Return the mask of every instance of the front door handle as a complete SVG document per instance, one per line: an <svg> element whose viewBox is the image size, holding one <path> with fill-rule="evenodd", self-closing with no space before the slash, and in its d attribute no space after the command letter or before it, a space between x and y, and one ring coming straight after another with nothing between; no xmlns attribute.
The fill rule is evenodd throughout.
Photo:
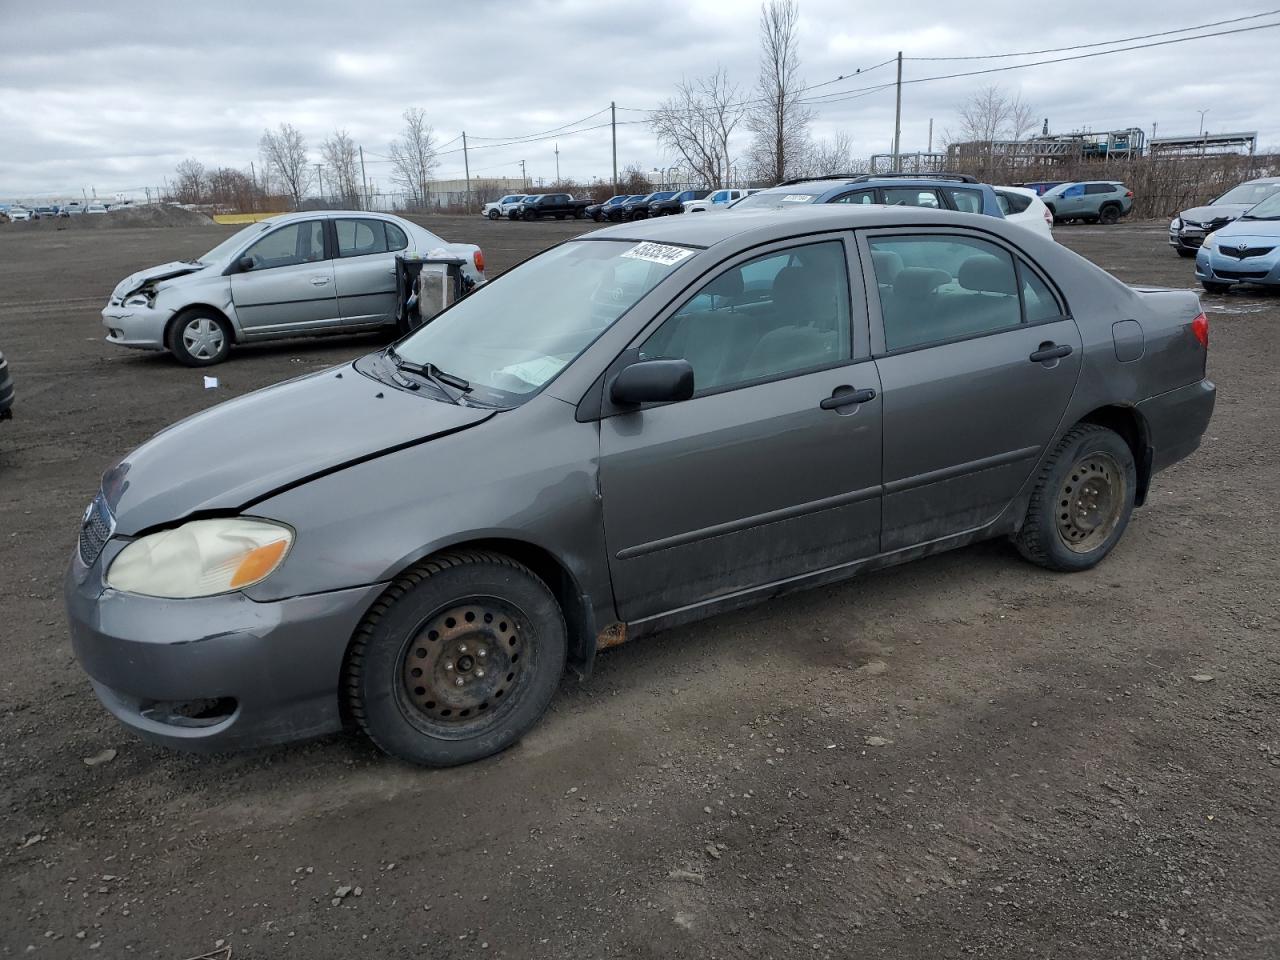
<svg viewBox="0 0 1280 960"><path fill-rule="evenodd" d="M1041 344L1038 350L1029 355L1030 362L1044 363L1064 358L1073 352L1072 346L1068 344L1057 345L1052 342L1046 342Z"/></svg>
<svg viewBox="0 0 1280 960"><path fill-rule="evenodd" d="M316 276L318 277L312 277L310 281L313 285L322 286L330 282L330 277Z"/></svg>
<svg viewBox="0 0 1280 960"><path fill-rule="evenodd" d="M876 391L870 388L856 389L847 386L837 387L831 396L820 401L820 408L826 410L836 410L847 406L869 402L876 398Z"/></svg>

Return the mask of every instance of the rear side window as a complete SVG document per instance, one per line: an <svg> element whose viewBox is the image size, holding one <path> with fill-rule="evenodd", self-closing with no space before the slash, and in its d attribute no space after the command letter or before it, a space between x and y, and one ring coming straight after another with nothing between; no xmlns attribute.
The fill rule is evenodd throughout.
<svg viewBox="0 0 1280 960"><path fill-rule="evenodd" d="M887 350L893 351L917 347L932 343L981 335L1019 326L1022 321L1017 272L1012 255L998 246L976 238L952 236L880 237L869 241L880 301Z"/></svg>
<svg viewBox="0 0 1280 960"><path fill-rule="evenodd" d="M959 188L946 188L945 192L951 201L955 209L960 212L981 214L983 210L983 202L981 193L974 190Z"/></svg>
<svg viewBox="0 0 1280 960"><path fill-rule="evenodd" d="M887 187L882 189L885 205L903 205L939 209L942 205L936 192L930 189L899 187Z"/></svg>
<svg viewBox="0 0 1280 960"><path fill-rule="evenodd" d="M1085 186L1085 193L1090 195L1095 194L1103 194L1115 192L1117 188L1113 184L1099 183L1090 183Z"/></svg>
<svg viewBox="0 0 1280 960"><path fill-rule="evenodd" d="M860 204L867 205L875 203L874 191L866 190L847 193L836 198L830 202L834 203L851 204Z"/></svg>
<svg viewBox="0 0 1280 960"><path fill-rule="evenodd" d="M1019 261L1019 272L1022 283L1022 296L1026 322L1033 323L1057 319L1064 315L1061 305L1045 283L1024 263Z"/></svg>
<svg viewBox="0 0 1280 960"><path fill-rule="evenodd" d="M334 221L336 229L339 257L352 257L388 252L387 235L382 228L384 221L361 219L338 219Z"/></svg>
<svg viewBox="0 0 1280 960"><path fill-rule="evenodd" d="M388 251L398 251L406 248L408 244L408 239L404 231L394 224L384 221L384 227L386 235L386 243Z"/></svg>
<svg viewBox="0 0 1280 960"><path fill-rule="evenodd" d="M1003 191L997 191L997 199L1003 213L1007 215L1025 212L1031 204L1031 198L1021 194Z"/></svg>

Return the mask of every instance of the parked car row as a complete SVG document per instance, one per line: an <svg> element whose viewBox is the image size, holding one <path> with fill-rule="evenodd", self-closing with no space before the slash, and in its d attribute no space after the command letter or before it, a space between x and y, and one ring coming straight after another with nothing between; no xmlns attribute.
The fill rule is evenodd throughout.
<svg viewBox="0 0 1280 960"><path fill-rule="evenodd" d="M11 221L27 221L51 218L66 218L83 214L105 214L115 207L129 205L119 204L112 205L96 202L85 204L74 202L66 205L51 204L47 205L25 206L18 204L0 204L0 211Z"/></svg>
<svg viewBox="0 0 1280 960"><path fill-rule="evenodd" d="M1181 212L1170 224L1169 243L1182 256L1195 256L1195 276L1209 293L1223 294L1241 283L1280 287L1280 178L1272 177L1250 181L1231 190L1208 205Z"/></svg>
<svg viewBox="0 0 1280 960"><path fill-rule="evenodd" d="M491 220L506 219L530 221L550 217L558 219L590 217L597 222L625 222L656 217L726 208L734 202L760 190L754 189L699 189L655 191L644 195L619 194L601 202L577 200L566 194L526 195L512 194L484 205L480 214Z"/></svg>

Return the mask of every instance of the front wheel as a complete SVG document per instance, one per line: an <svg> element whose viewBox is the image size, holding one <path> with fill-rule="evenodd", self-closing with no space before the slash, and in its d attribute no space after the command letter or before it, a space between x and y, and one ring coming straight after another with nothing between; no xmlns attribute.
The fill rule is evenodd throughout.
<svg viewBox="0 0 1280 960"><path fill-rule="evenodd" d="M500 216L500 212L496 209L491 209L487 215L488 219L493 220L497 220Z"/></svg>
<svg viewBox="0 0 1280 960"><path fill-rule="evenodd" d="M230 326L224 318L210 311L197 309L181 315L171 324L167 337L167 348L181 364L192 367L207 366L222 362L229 353L232 337Z"/></svg>
<svg viewBox="0 0 1280 960"><path fill-rule="evenodd" d="M531 222L535 220L535 214L531 211L526 211L523 215L523 219L527 222Z"/></svg>
<svg viewBox="0 0 1280 960"><path fill-rule="evenodd" d="M1123 438L1110 429L1094 424L1078 424L1063 437L1042 468L1023 525L1014 542L1024 558L1052 570L1073 572L1092 568L1108 554L1124 532L1132 512L1136 490L1136 469L1132 452Z"/></svg>
<svg viewBox="0 0 1280 960"><path fill-rule="evenodd" d="M526 567L503 555L480 550L437 555L395 581L368 613L351 645L344 672L344 689L351 714L377 747L398 759L427 766L448 766L478 760L511 746L538 722L550 703L563 672L567 653L567 633L561 609L546 584Z"/></svg>
<svg viewBox="0 0 1280 960"><path fill-rule="evenodd" d="M1214 294L1225 294L1229 292L1231 285L1226 283L1204 280L1201 286L1208 292Z"/></svg>

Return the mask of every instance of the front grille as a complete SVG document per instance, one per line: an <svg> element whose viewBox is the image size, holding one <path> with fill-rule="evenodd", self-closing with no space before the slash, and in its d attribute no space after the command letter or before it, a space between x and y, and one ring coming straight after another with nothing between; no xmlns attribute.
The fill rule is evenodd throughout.
<svg viewBox="0 0 1280 960"><path fill-rule="evenodd" d="M1214 269L1214 275L1221 278L1240 281L1249 280L1263 280L1267 278L1269 271L1241 271L1218 269Z"/></svg>
<svg viewBox="0 0 1280 960"><path fill-rule="evenodd" d="M100 492L91 503L83 519L79 536L79 551L82 562L88 566L96 562L104 547L114 531L114 521Z"/></svg>
<svg viewBox="0 0 1280 960"><path fill-rule="evenodd" d="M1245 259L1253 257L1264 256L1270 254L1275 248L1274 246L1262 247L1247 247L1243 249L1219 244L1219 251L1222 255L1240 259Z"/></svg>

